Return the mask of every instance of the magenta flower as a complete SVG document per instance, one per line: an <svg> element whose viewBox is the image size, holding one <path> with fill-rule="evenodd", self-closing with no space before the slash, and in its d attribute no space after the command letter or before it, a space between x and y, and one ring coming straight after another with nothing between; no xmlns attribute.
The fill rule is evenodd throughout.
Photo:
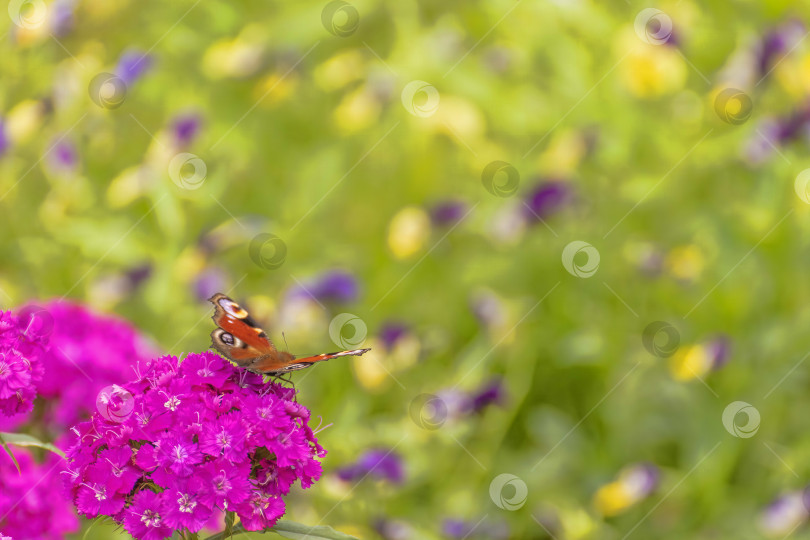
<svg viewBox="0 0 810 540"><path fill-rule="evenodd" d="M261 376L237 368L214 353L191 354L182 362L171 355L152 360L139 367L137 379L120 387L131 395L133 407L127 418L112 418L99 412L73 430L75 437L67 455L66 488L80 512L88 517L110 515L137 539L168 538L175 530L197 532L219 511L236 512L246 530L262 530L272 526L285 511L283 498L297 479L305 489L321 476L320 458L325 455L308 424L310 411L294 401L295 391L263 380ZM104 491L96 479L106 474Z"/></svg>
<svg viewBox="0 0 810 540"><path fill-rule="evenodd" d="M20 474L6 452L0 452L0 529L7 535L18 538L35 538L45 540L62 540L66 534L79 530L79 522L73 511L70 501L61 496L59 487L61 483L59 469L61 458L51 453L43 464L37 464L26 450L14 447L14 454L20 466Z"/></svg>
<svg viewBox="0 0 810 540"><path fill-rule="evenodd" d="M123 522L125 529L136 538L143 540L161 540L170 536L173 531L165 522L164 518L167 513L167 509L163 501L165 497L147 489L140 491L134 495L132 503L127 512Z"/></svg>
<svg viewBox="0 0 810 540"><path fill-rule="evenodd" d="M42 378L44 369L41 361L47 346L47 335L39 331L38 319L31 317L18 317L9 312L0 312L0 412L7 417L31 411L33 407L33 401L36 396L38 384Z"/></svg>
<svg viewBox="0 0 810 540"><path fill-rule="evenodd" d="M54 301L42 305L36 315L46 321L47 331L50 335L48 353L42 360L48 366L37 389L44 408L42 415L45 426L55 433L63 432L80 421L87 419L98 406L99 394L103 389L128 378L137 363L156 355L155 351L129 322L114 317L97 314L83 306L63 301ZM25 313L37 308L29 305L21 311ZM124 402L117 405L124 407L130 405Z"/></svg>

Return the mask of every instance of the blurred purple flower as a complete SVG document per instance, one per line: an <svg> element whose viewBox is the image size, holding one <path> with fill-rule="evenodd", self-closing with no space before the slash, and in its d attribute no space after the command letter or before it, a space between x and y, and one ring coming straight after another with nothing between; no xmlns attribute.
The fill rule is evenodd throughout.
<svg viewBox="0 0 810 540"><path fill-rule="evenodd" d="M413 529L406 523L401 521L384 518L378 518L373 525L375 531L385 540L407 540L413 537Z"/></svg>
<svg viewBox="0 0 810 540"><path fill-rule="evenodd" d="M69 534L79 530L79 522L72 508L71 502L60 494L61 479L57 471L62 458L49 452L43 464L37 464L26 449L14 448L13 452L20 466L19 473L8 455L4 452L0 452L0 527L4 534L20 539L31 538L46 540L62 540Z"/></svg>
<svg viewBox="0 0 810 540"><path fill-rule="evenodd" d="M333 270L324 273L313 279L307 281L302 285L297 285L293 287L288 294L289 298L313 298L320 302L325 302L348 303L354 301L359 296L359 288L358 283L355 277L347 272L337 270Z"/></svg>
<svg viewBox="0 0 810 540"><path fill-rule="evenodd" d="M442 527L442 532L446 537L461 539L466 538L472 531L474 525L464 520L451 518L448 518L444 520Z"/></svg>
<svg viewBox="0 0 810 540"><path fill-rule="evenodd" d="M558 211L572 199L572 191L569 183L556 180L550 180L539 183L529 195L525 201L525 218L530 222L543 220Z"/></svg>
<svg viewBox="0 0 810 540"><path fill-rule="evenodd" d="M442 534L448 538L461 540L467 538L485 538L489 540L507 540L509 537L509 529L506 523L500 522L493 523L486 519L473 521L469 521L456 518L446 518L442 524Z"/></svg>
<svg viewBox="0 0 810 540"><path fill-rule="evenodd" d="M431 208L430 215L433 223L438 226L452 226L462 219L468 211L468 205L464 202L457 200L447 200L438 203Z"/></svg>
<svg viewBox="0 0 810 540"><path fill-rule="evenodd" d="M172 121L171 130L175 142L180 148L188 147L194 139L200 132L202 120L199 114L193 113L185 113L179 115Z"/></svg>
<svg viewBox="0 0 810 540"><path fill-rule="evenodd" d="M72 29L74 22L75 0L56 0L50 5L51 27L51 32L58 37L64 35Z"/></svg>
<svg viewBox="0 0 810 540"><path fill-rule="evenodd" d="M488 289L474 292L470 301L470 307L477 320L487 329L494 329L503 325L507 317L507 309L500 297Z"/></svg>
<svg viewBox="0 0 810 540"><path fill-rule="evenodd" d="M503 405L505 398L505 391L501 379L496 379L484 384L479 390L471 394L470 407L471 412L476 413L480 413L488 406L494 404Z"/></svg>
<svg viewBox="0 0 810 540"><path fill-rule="evenodd" d="M62 137L51 146L51 150L47 155L47 163L50 170L59 175L68 175L74 173L78 167L78 152L74 144L66 138Z"/></svg>
<svg viewBox="0 0 810 540"><path fill-rule="evenodd" d="M808 520L808 510L806 505L805 497L803 492L794 491L780 496L767 506L760 515L759 520L759 526L764 533L769 536L782 536L791 532L802 523Z"/></svg>
<svg viewBox="0 0 810 540"><path fill-rule="evenodd" d="M719 335L708 341L704 345L711 358L713 370L719 369L725 365L729 358L730 341L728 337L724 335Z"/></svg>
<svg viewBox="0 0 810 540"><path fill-rule="evenodd" d="M379 337L380 339L388 350L392 349L399 340L408 334L409 330L407 326L402 323L390 321L383 323L379 331Z"/></svg>
<svg viewBox="0 0 810 540"><path fill-rule="evenodd" d="M126 275L132 290L136 289L139 285L148 279L152 274L152 265L148 261L139 265L133 267L126 271Z"/></svg>
<svg viewBox="0 0 810 540"><path fill-rule="evenodd" d="M4 119L0 118L0 156L4 155L12 144L9 137L7 131L6 123Z"/></svg>
<svg viewBox="0 0 810 540"><path fill-rule="evenodd" d="M664 42L666 46L678 47L681 43L680 37L678 33L674 27L673 27L668 36Z"/></svg>
<svg viewBox="0 0 810 540"><path fill-rule="evenodd" d="M624 485L627 492L632 494L639 499L646 497L656 489L659 483L660 477L659 469L654 465L650 463L640 463L635 465L628 467L621 472L619 481Z"/></svg>
<svg viewBox="0 0 810 540"><path fill-rule="evenodd" d="M226 289L225 285L229 282L228 274L219 267L211 267L202 271L194 280L193 287L195 296L201 301L207 301L210 297L216 293Z"/></svg>
<svg viewBox="0 0 810 540"><path fill-rule="evenodd" d="M147 71L151 68L154 59L147 53L143 53L133 50L128 50L123 53L119 59L114 73L122 80L127 87L131 86L135 82Z"/></svg>
<svg viewBox="0 0 810 540"><path fill-rule="evenodd" d="M745 145L744 149L745 153L744 157L750 162L756 164L763 163L777 152L776 148L785 146L799 139L810 139L810 103L806 103L796 108L784 117L775 119L771 118L763 120Z"/></svg>
<svg viewBox="0 0 810 540"><path fill-rule="evenodd" d="M792 19L782 23L766 34L762 39L758 47L757 54L757 66L760 78L766 76L773 67L778 57L792 50L805 35L805 26L799 19Z"/></svg>
<svg viewBox="0 0 810 540"><path fill-rule="evenodd" d="M374 449L364 452L356 462L337 470L337 474L340 479L346 481L354 481L361 480L367 476L388 480L394 483L400 483L404 481L404 470L401 457L392 450Z"/></svg>

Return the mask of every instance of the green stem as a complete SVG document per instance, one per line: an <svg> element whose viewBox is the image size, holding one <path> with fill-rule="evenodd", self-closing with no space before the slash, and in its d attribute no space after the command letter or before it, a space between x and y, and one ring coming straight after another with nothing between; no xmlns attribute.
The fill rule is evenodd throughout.
<svg viewBox="0 0 810 540"><path fill-rule="evenodd" d="M335 530L327 526L317 526L313 527L289 521L278 521L275 526L264 531L253 531L260 534L267 532L274 532L282 536L296 538L300 536L288 536L283 533L288 533L305 537L314 540L320 539L329 540L359 540L354 537ZM241 523L232 527L230 534L226 531L217 534L209 537L205 540L224 540L230 537L251 532L245 530Z"/></svg>

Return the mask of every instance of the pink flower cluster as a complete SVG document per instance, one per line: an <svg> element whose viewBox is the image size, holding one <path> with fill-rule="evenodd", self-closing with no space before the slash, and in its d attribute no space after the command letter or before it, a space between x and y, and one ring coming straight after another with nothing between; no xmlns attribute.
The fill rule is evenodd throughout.
<svg viewBox="0 0 810 540"><path fill-rule="evenodd" d="M263 380L261 376L237 368L214 353L191 354L182 361L168 355L148 362L135 381L113 389L92 419L74 428L76 438L67 455L66 487L79 512L89 517L109 515L137 539L165 539L178 529L197 533L217 510L234 511L247 531L270 528L285 511L283 498L297 479L305 489L322 475L320 460L325 454L308 423L310 411L294 401L295 391Z"/></svg>
<svg viewBox="0 0 810 540"><path fill-rule="evenodd" d="M44 317L51 317L52 331L46 371L38 388L38 395L43 398L43 420L56 433L61 433L80 421L87 419L96 408L96 399L102 389L117 382L131 378L133 368L139 362L154 357L157 353L131 324L119 318L98 314L81 305L63 301L55 301L42 305Z"/></svg>
<svg viewBox="0 0 810 540"><path fill-rule="evenodd" d="M37 386L43 375L44 369L40 360L46 351L47 343L47 336L37 332L34 326L26 323L24 318L15 316L10 312L0 312L0 414L10 416L31 411L37 391Z"/></svg>
<svg viewBox="0 0 810 540"><path fill-rule="evenodd" d="M4 452L0 451L0 531L16 538L35 538L45 540L62 540L67 533L79 531L79 522L71 505L58 493L62 482L59 475L61 458L54 454L49 454L44 463L38 465L27 451L17 447L12 448L20 467L19 474L11 458ZM0 540L4 538L0 533Z"/></svg>

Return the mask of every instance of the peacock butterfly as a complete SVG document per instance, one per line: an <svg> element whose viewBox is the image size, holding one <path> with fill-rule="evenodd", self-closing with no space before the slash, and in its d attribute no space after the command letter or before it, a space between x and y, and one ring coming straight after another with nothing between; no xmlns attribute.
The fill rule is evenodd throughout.
<svg viewBox="0 0 810 540"><path fill-rule="evenodd" d="M250 371L276 376L293 371L304 369L318 362L345 356L359 356L369 351L368 348L320 354L319 355L299 358L289 352L277 350L266 334L240 305L224 294L218 293L208 299L215 305L215 312L212 318L217 327L211 334L213 348L240 366Z"/></svg>

